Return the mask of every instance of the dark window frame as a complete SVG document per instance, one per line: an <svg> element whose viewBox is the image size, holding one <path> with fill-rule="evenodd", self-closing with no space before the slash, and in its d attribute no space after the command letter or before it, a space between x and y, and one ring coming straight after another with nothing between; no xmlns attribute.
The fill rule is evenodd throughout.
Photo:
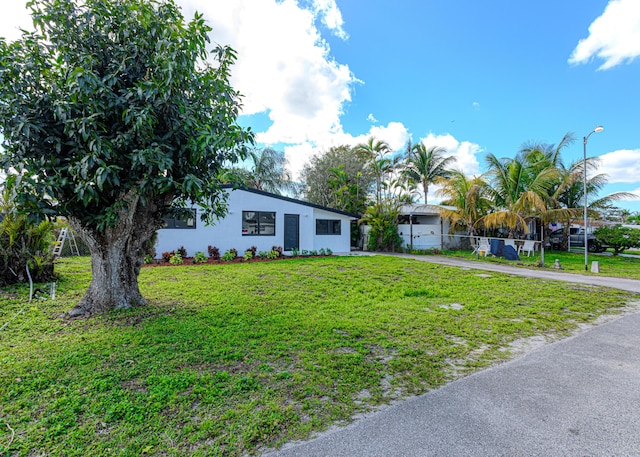
<svg viewBox="0 0 640 457"><path fill-rule="evenodd" d="M241 219L242 226L241 228L242 232L242 236L276 236L276 211L263 211L243 210L242 213L242 221ZM262 215L266 214L272 215L273 219L273 233L262 233L263 231L261 225ZM257 233L251 233L245 232L245 223L247 220L245 214L254 212L254 217L256 221L257 229Z"/></svg>
<svg viewBox="0 0 640 457"><path fill-rule="evenodd" d="M341 219L316 219L316 235L334 235L338 236L341 235Z"/></svg>
<svg viewBox="0 0 640 457"><path fill-rule="evenodd" d="M168 213L163 216L163 220L165 223L164 229L185 229L192 230L197 228L197 212L196 208L176 208L178 209L173 209ZM189 219L193 220L190 226L189 224Z"/></svg>

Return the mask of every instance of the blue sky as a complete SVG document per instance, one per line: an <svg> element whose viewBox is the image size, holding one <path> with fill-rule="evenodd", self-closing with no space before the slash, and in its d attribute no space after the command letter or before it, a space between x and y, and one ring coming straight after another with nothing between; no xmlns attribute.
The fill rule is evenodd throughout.
<svg viewBox="0 0 640 457"><path fill-rule="evenodd" d="M534 2L458 0L387 1L319 0L177 0L187 17L200 10L213 27L212 41L231 45L240 53L232 82L245 96L242 123L253 127L260 142L283 149L295 174L309 158L333 145L356 144L373 135L400 151L408 140L446 147L458 160L458 166L470 175L484 172L484 156L513 157L524 143L535 141L555 144L568 132L575 132L576 142L564 151L565 162L582 158L582 138L600 124L605 130L590 136L587 155L602 157L600 172L609 174L609 184L603 194L617 191L640 192L640 18L640 0L538 0ZM9 38L16 37L16 25L29 26L23 0L17 0L5 7L0 23L1 34ZM618 202L619 206L640 212L640 200Z"/></svg>

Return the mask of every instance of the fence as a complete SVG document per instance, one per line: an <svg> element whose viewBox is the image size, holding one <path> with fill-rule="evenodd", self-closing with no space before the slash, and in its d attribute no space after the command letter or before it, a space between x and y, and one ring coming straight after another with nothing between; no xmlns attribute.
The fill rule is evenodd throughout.
<svg viewBox="0 0 640 457"><path fill-rule="evenodd" d="M467 249L475 251L476 257L483 255L490 254L491 240L498 240L504 242L509 239L497 237L486 237L457 234L442 234L442 245L444 249L458 249L463 250ZM526 251L528 257L532 252L534 256L539 252L542 266L544 266L545 256L544 242L536 240L528 240L510 239L514 244L514 248L519 255ZM480 240L487 244L481 247Z"/></svg>

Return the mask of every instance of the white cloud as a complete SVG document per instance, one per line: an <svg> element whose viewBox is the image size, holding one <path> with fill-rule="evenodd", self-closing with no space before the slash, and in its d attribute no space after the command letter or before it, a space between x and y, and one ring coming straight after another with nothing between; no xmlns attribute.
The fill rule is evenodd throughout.
<svg viewBox="0 0 640 457"><path fill-rule="evenodd" d="M257 141L267 144L285 143L298 144L307 141L314 143L322 142L327 135L342 133L340 118L343 112L343 106L351 100L351 87L358 82L347 65L338 63L331 57L328 45L322 38L315 24L320 18L336 35L347 36L342 30L342 18L334 0L315 0L309 9L303 9L295 0L233 0L179 0L188 18L197 8L213 26L212 36L219 43L230 44L238 53L238 59L232 70L232 83L244 96L243 114L267 113L273 124L265 131L257 135Z"/></svg>
<svg viewBox="0 0 640 457"><path fill-rule="evenodd" d="M353 139L357 142L355 144L366 142L372 136L379 140L385 141L388 144L392 151L399 151L403 149L410 138L410 136L405 126L400 122L390 122L385 126L372 126L367 134L358 136Z"/></svg>
<svg viewBox="0 0 640 457"><path fill-rule="evenodd" d="M605 61L598 69L605 70L625 62L630 62L640 55L640 0L610 0L602 15L597 18L589 27L589 37L580 40L569 59L569 63L578 64L590 62L595 56Z"/></svg>
<svg viewBox="0 0 640 457"><path fill-rule="evenodd" d="M348 35L343 28L344 22L341 13L336 4L335 0L314 0L313 5L314 11L321 16L322 23L335 34L335 35L344 40L348 39Z"/></svg>
<svg viewBox="0 0 640 457"><path fill-rule="evenodd" d="M637 183L640 175L640 148L633 150L619 150L604 154L599 157L601 161L598 169L598 173L603 173L608 174L608 183Z"/></svg>
<svg viewBox="0 0 640 457"><path fill-rule="evenodd" d="M311 151L341 144L354 144L361 140L344 133L340 119L346 103L351 102L351 89L358 81L346 65L338 63L332 57L327 43L322 37L316 25L321 23L337 36L347 38L341 13L334 0L312 0L305 9L297 0L177 0L187 20L191 19L196 11L200 12L213 29L211 37L214 43L231 45L238 52L238 60L232 68L232 83L243 95L243 114L267 113L273 124L265 131L257 133L256 139L263 144L284 144L293 172L301 169L301 157L308 158ZM4 32L21 25L28 26L30 20L24 8L25 1L18 1L4 7L2 28ZM395 145L407 135L404 127L396 123L377 129L373 134Z"/></svg>
<svg viewBox="0 0 640 457"><path fill-rule="evenodd" d="M429 133L427 137L419 139L427 148L434 147L441 147L447 149L447 154L456 157L456 161L453 166L463 171L468 176L480 175L480 168L477 155L483 152L482 148L477 144L466 141L461 142L450 134L436 135Z"/></svg>
<svg viewBox="0 0 640 457"><path fill-rule="evenodd" d="M479 110L480 108L480 103L476 101L475 100L472 104L472 106L474 109L475 110Z"/></svg>
<svg viewBox="0 0 640 457"><path fill-rule="evenodd" d="M288 163L289 168L293 175L294 180L299 179L299 173L312 156L323 153L331 147L344 145L355 146L362 143L366 143L370 137L375 137L377 140L384 141L389 145L392 151L402 151L410 137L406 128L402 123L396 122L391 122L385 126L372 126L366 134L355 136L341 131L337 133L325 136L316 142L309 141L297 144L289 145L284 148Z"/></svg>
<svg viewBox="0 0 640 457"><path fill-rule="evenodd" d="M373 114L374 113L369 113L368 117L367 115L367 120L373 123L377 123L378 121Z"/></svg>

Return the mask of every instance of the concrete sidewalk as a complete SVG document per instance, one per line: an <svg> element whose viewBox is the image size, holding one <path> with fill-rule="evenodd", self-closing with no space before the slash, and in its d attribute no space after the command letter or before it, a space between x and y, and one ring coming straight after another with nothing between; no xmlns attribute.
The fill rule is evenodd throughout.
<svg viewBox="0 0 640 457"><path fill-rule="evenodd" d="M337 427L307 442L288 444L279 451L263 454L272 457L329 457L508 456L640 456L640 312L624 316L561 341L543 347L514 360L482 371L422 395L405 400L358 420L346 427ZM480 262L471 262L437 256L416 256L397 254L404 257L465 268L474 268L510 274L607 286L640 293L640 281L594 276L569 274L556 271L534 270Z"/></svg>

